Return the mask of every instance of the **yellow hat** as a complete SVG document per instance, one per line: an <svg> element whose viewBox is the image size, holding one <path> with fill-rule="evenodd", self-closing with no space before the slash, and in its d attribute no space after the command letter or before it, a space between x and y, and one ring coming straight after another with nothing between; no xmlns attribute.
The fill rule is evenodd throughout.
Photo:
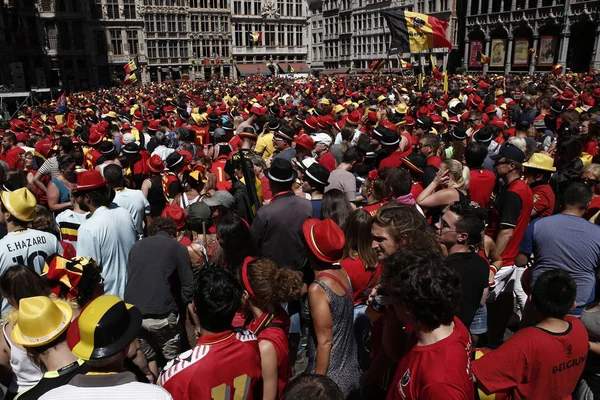
<svg viewBox="0 0 600 400"><path fill-rule="evenodd" d="M12 216L21 221L30 222L35 218L36 214L35 210L37 202L33 194L26 188L21 188L11 192L1 192L0 198L5 208Z"/></svg>
<svg viewBox="0 0 600 400"><path fill-rule="evenodd" d="M527 162L523 163L523 167L532 168L547 171L551 171L553 172L557 170L553 167L554 159L547 155L540 153L534 153Z"/></svg>
<svg viewBox="0 0 600 400"><path fill-rule="evenodd" d="M338 113L345 110L345 108L344 106L340 104L336 104L333 108L334 113Z"/></svg>
<svg viewBox="0 0 600 400"><path fill-rule="evenodd" d="M16 343L28 347L38 347L50 343L64 332L70 324L73 312L69 304L61 300L53 300L45 296L38 296L20 299L17 322L12 332L12 340Z"/></svg>
<svg viewBox="0 0 600 400"><path fill-rule="evenodd" d="M117 118L117 114L113 111L109 111L107 114L107 116L111 118L115 118L115 119Z"/></svg>
<svg viewBox="0 0 600 400"><path fill-rule="evenodd" d="M193 113L192 112L191 116L195 123L198 125L202 124L202 123L206 122L206 119L203 114Z"/></svg>
<svg viewBox="0 0 600 400"><path fill-rule="evenodd" d="M380 95L377 99L378 103L383 102L381 101L387 100L387 97L384 95Z"/></svg>
<svg viewBox="0 0 600 400"><path fill-rule="evenodd" d="M397 113L404 114L406 114L408 110L408 106L406 104L402 103L401 103L397 105L395 109Z"/></svg>
<svg viewBox="0 0 600 400"><path fill-rule="evenodd" d="M582 152L582 153L579 158L580 158L584 166L586 166L592 163L593 156L591 154L584 152Z"/></svg>
<svg viewBox="0 0 600 400"><path fill-rule="evenodd" d="M500 89L498 89L495 93L496 96L501 96L505 93Z"/></svg>
<svg viewBox="0 0 600 400"><path fill-rule="evenodd" d="M321 104L330 105L330 100L326 98L322 98L320 102Z"/></svg>

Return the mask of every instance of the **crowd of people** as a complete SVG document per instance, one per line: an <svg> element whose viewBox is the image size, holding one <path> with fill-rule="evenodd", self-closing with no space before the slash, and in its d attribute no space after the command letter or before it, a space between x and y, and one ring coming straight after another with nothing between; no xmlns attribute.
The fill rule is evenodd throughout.
<svg viewBox="0 0 600 400"><path fill-rule="evenodd" d="M6 399L118 398L187 399L593 399L600 395L600 330L595 282L600 258L600 74L582 74L519 76L451 75L445 92L443 82L430 77L422 88L411 76L380 75L291 78L253 76L237 80L177 81L72 93L55 101L20 108L3 127L0 161L0 288L4 334L0 336L0 380Z"/></svg>

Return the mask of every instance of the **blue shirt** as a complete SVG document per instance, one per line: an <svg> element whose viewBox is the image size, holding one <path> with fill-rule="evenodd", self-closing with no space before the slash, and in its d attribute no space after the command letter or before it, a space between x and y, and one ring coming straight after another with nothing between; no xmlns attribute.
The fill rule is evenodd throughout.
<svg viewBox="0 0 600 400"><path fill-rule="evenodd" d="M519 247L520 252L534 255L534 262L532 274L532 287L538 277L545 271L555 269L562 269L569 273L575 281L577 286L577 292L576 301L578 308L587 304L593 299L596 280L596 273L600 260L600 227L580 217L566 214L558 214L552 216L536 219L529 224Z"/></svg>
<svg viewBox="0 0 600 400"><path fill-rule="evenodd" d="M121 207L112 208L100 207L79 227L78 236L77 256L84 256L94 258L102 268L102 274L104 281L105 294L109 294L124 298L127 275L128 255L137 238L135 225L132 217L126 209Z"/></svg>

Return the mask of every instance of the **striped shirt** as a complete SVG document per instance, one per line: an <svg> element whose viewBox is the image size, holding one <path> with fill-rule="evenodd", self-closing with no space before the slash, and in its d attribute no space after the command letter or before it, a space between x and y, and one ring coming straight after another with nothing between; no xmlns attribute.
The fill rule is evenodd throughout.
<svg viewBox="0 0 600 400"><path fill-rule="evenodd" d="M81 214L69 209L67 209L56 216L56 222L59 227L61 235L61 240L70 243L77 251L77 244L78 232L79 226L87 219L88 212Z"/></svg>

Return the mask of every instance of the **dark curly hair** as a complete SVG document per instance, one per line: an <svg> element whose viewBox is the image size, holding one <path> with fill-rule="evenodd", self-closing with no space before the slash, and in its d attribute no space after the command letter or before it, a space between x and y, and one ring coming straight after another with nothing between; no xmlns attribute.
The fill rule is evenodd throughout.
<svg viewBox="0 0 600 400"><path fill-rule="evenodd" d="M459 277L451 268L446 265L439 252L428 250L418 250L406 249L396 253L386 260L383 271L383 290L396 301L411 311L415 320L427 331L431 331L442 325L447 325L451 323L458 308L461 295L461 290Z"/></svg>
<svg viewBox="0 0 600 400"><path fill-rule="evenodd" d="M457 232L466 233L468 234L467 245L476 245L481 243L483 231L485 227L485 220L486 216L483 208L472 205L470 202L462 201L457 201L450 204L448 210L460 217L456 223L456 228Z"/></svg>
<svg viewBox="0 0 600 400"><path fill-rule="evenodd" d="M158 232L162 231L166 232L173 237L175 237L177 232L177 228L176 223L172 220L168 218L162 217L154 217L148 228L149 236L155 236Z"/></svg>

